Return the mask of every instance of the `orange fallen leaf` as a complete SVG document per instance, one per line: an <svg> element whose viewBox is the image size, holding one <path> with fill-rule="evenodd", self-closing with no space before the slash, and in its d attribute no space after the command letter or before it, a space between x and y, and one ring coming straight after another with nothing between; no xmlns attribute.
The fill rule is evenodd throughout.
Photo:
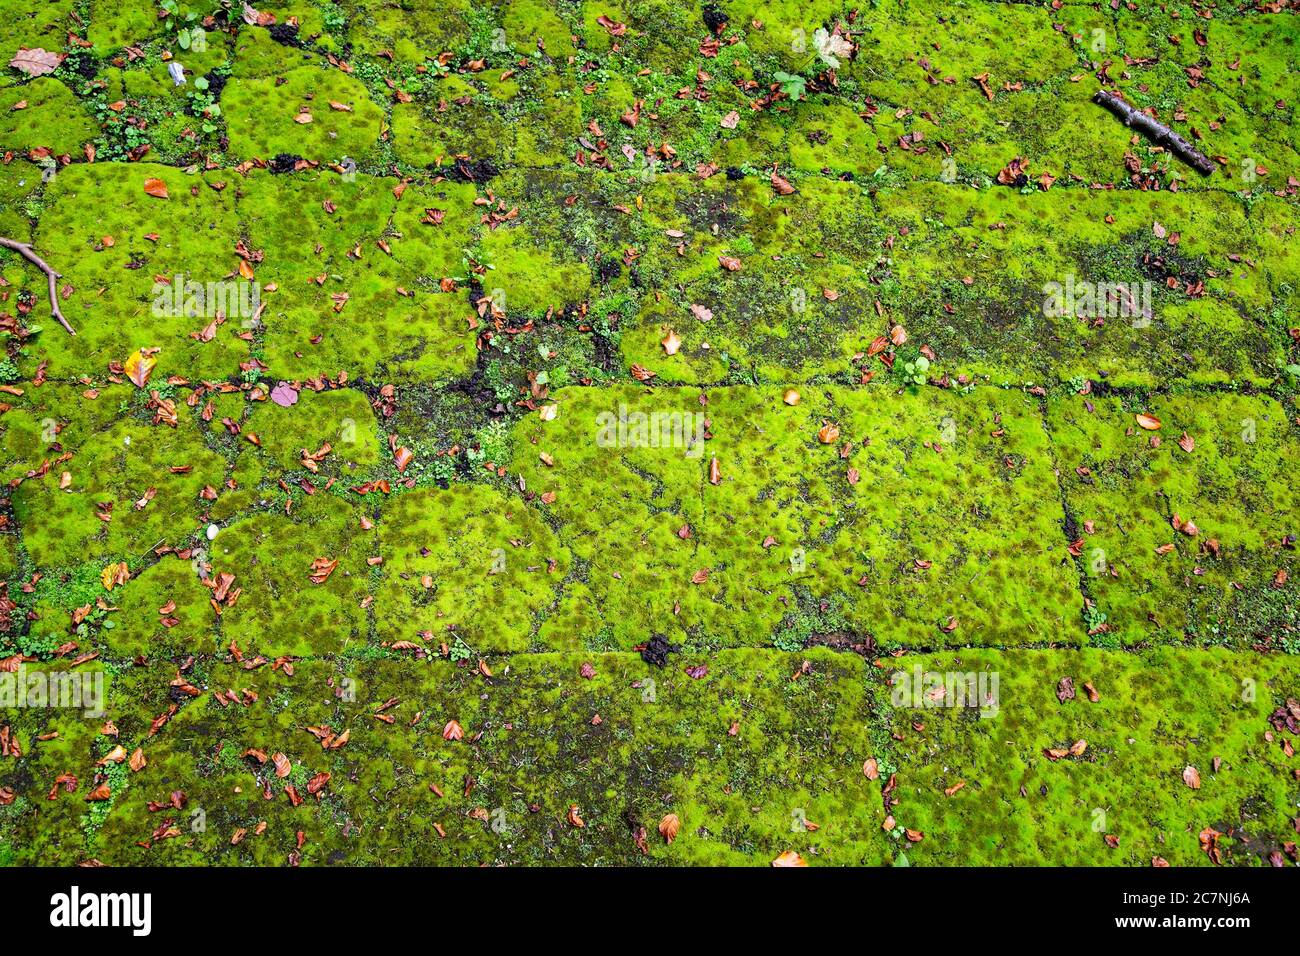
<svg viewBox="0 0 1300 956"><path fill-rule="evenodd" d="M673 813L669 813L663 817L658 826L658 830L664 838L666 843L671 844L678 834L681 827L681 823L679 817Z"/></svg>
<svg viewBox="0 0 1300 956"><path fill-rule="evenodd" d="M156 178L150 178L145 181L144 186L144 190L147 194L156 198L169 199L169 194L166 184L163 180Z"/></svg>
<svg viewBox="0 0 1300 956"><path fill-rule="evenodd" d="M806 863L798 853L792 850L786 850L770 863L772 867L807 867Z"/></svg>
<svg viewBox="0 0 1300 956"><path fill-rule="evenodd" d="M324 583L330 576L338 565L338 559L328 559L323 557L319 557L313 560L311 568L310 579L313 583L320 584Z"/></svg>

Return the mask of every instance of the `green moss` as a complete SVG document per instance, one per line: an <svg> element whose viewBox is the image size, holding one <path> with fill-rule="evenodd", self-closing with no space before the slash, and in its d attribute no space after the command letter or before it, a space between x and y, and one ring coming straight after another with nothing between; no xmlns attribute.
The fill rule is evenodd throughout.
<svg viewBox="0 0 1300 956"><path fill-rule="evenodd" d="M348 375L365 378L442 380L469 371L474 359L468 309L462 297L440 291L440 279L461 276L473 209L473 188L444 182L435 187L408 187L395 197L396 181L357 174L352 179L325 172L288 177L263 176L251 181L249 198L240 208L248 217L248 234L265 255L258 277L275 287L265 298L263 343L268 361L284 374L304 377ZM317 281L301 281L304 273Z"/></svg>
<svg viewBox="0 0 1300 956"><path fill-rule="evenodd" d="M26 84L0 89L0 145L22 152L38 147L47 147L53 155L80 154L82 145L92 139L95 133L94 125L68 88L50 77L39 77Z"/></svg>
<svg viewBox="0 0 1300 956"><path fill-rule="evenodd" d="M319 67L298 67L275 77L247 78L236 76L226 85L220 102L229 132L232 153L240 157L270 159L279 154L290 154L327 163L338 163L346 157L360 163L370 156L379 138L384 112L369 99L363 84L323 64ZM348 109L335 108L335 102Z"/></svg>
<svg viewBox="0 0 1300 956"><path fill-rule="evenodd" d="M77 862L80 853L114 863L283 863L303 830L302 863L316 866L340 859L416 863L767 863L789 848L818 864L879 863L886 844L875 835L883 814L860 768L868 753L860 716L864 696L862 663L816 650L800 675L802 657L729 651L710 662L708 676L694 680L678 668L656 671L630 655L530 655L487 679L467 667L413 662L298 662L292 670L221 665L188 678L204 693L186 702L155 738L141 738L158 705L146 689L165 687L174 670L146 669L128 689L114 682L110 712L127 744L143 743L148 763L139 773L129 773L87 846L65 848L62 858ZM87 723L86 735L41 745L40 769L27 783L6 775L30 807L42 802L39 833L67 832L58 815L80 801L81 793L43 801L59 761L88 780L99 745ZM245 751L285 754L292 770L283 780ZM326 751L304 727L325 727L350 736L345 745ZM678 813L683 829L670 846L656 833L658 822L668 812ZM146 808L178 788L186 793L185 807L150 813ZM466 729L463 741L444 741L441 728L454 718ZM305 782L321 771L331 775L318 798L307 794ZM167 819L180 830L177 836L147 840ZM636 849L634 826L647 827L646 856ZM283 791L294 784L305 802L294 808ZM585 826L577 829L565 820L574 804ZM49 851L48 836L28 849ZM394 833L428 838L386 841ZM368 796L378 789L390 795L380 803ZM373 719L382 707L392 724ZM583 662L591 664L591 678L580 676ZM714 786L699 783L705 767Z"/></svg>
<svg viewBox="0 0 1300 956"><path fill-rule="evenodd" d="M491 271L481 279L484 287L503 308L530 314L543 314L549 309L559 309L583 301L590 284L590 273L584 264L573 261L570 255L560 250L547 248L532 238L524 227L502 226L484 236L480 246L482 260L492 266Z"/></svg>
<svg viewBox="0 0 1300 956"><path fill-rule="evenodd" d="M0 88L0 234L27 241L62 274L54 286L75 338L50 318L45 276L11 250L0 254L0 575L10 599L0 657L107 680L104 713L5 706L0 718L24 752L0 763L0 864L760 864L792 849L812 864L1208 864L1197 834L1215 827L1227 864L1259 865L1291 835L1295 788L1273 709L1297 696L1293 462L1300 260L1295 254L1296 46L1286 16L1220 9L962 2L937 11L903 3L502 0L292 0L258 10L299 25L295 39L238 21L213 27L206 51L181 50L172 24L122 0L57 1L0 22L0 54L35 46L69 55L50 77L9 71ZM1202 178L1090 101L1099 86L1116 89L1213 155L1220 171ZM1000 678L984 708L925 707L891 694L911 668ZM146 390L129 383L122 365L138 349L160 350ZM219 113L206 115L197 77L222 86ZM1113 311L1106 294L1123 288L1149 315ZM142 770L104 760L116 744L147 757ZM1028 164L1023 185L995 181L1015 156ZM670 649L663 668L639 656L648 641ZM656 829L668 812L682 823L671 844ZM49 794L59 774L76 774L76 792ZM120 561L128 580L105 587L104 568ZM191 81L174 87L166 68L178 59ZM1052 308L1062 286L1084 301ZM1080 755L1045 755L1083 739Z"/></svg>
<svg viewBox="0 0 1300 956"><path fill-rule="evenodd" d="M168 555L133 577L125 586L114 590L112 602L117 610L110 618L115 626L98 634L109 654L120 658L183 658L193 654L211 654L220 649L213 610L209 604L210 591L202 583L199 575L214 546L203 542L186 558Z"/></svg>
<svg viewBox="0 0 1300 956"><path fill-rule="evenodd" d="M372 535L360 530L360 512L334 495L319 493L297 500L292 514L264 514L242 519L223 529L209 549L213 575L235 574L234 588L243 589L233 606L225 606L220 617L223 641L234 640L241 648L271 657L288 654L337 653L351 642L365 639L367 613L362 605L369 571L366 559L374 555ZM314 562L319 558L339 563L322 583L312 581Z"/></svg>
<svg viewBox="0 0 1300 956"><path fill-rule="evenodd" d="M282 407L271 401L257 403L242 428L257 435L262 453L267 456L269 465L287 471L304 470L303 458L310 460L328 445L325 457L315 464L317 469L312 473L322 477L338 477L345 481L357 481L380 461L380 442L374 413L366 396L359 391L346 389L316 393L303 390L294 405Z"/></svg>
<svg viewBox="0 0 1300 956"><path fill-rule="evenodd" d="M35 247L57 254L63 312L79 331L75 337L65 335L50 319L41 320L44 331L31 350L35 359L45 359L50 376L103 375L111 362L124 362L138 348L160 348L152 380L156 384L171 375L215 378L238 373L238 363L248 356L248 343L240 338L241 324L230 320L217 328L214 339L205 343L196 336L214 317L218 303L209 299L200 314L191 317L162 295L170 282L225 283L223 290L238 295L235 246L240 236L230 172L212 172L199 176L156 164L82 164L63 169L45 189L45 208L35 234ZM155 178L164 181L170 198L159 199L145 193L145 182Z"/></svg>
<svg viewBox="0 0 1300 956"><path fill-rule="evenodd" d="M348 38L359 51L373 56L388 51L396 61L406 63L432 59L442 52L459 48L470 40L473 24L473 10L470 0L450 0L443 2L428 0L404 0L401 4L367 3L359 4L350 11L348 22Z"/></svg>
<svg viewBox="0 0 1300 956"><path fill-rule="evenodd" d="M529 649L533 619L554 601L556 590L569 571L570 555L533 510L488 488L461 486L445 491L420 491L398 497L382 509L378 540L385 558L374 604L377 638L383 642L428 640L433 648L458 636L481 655Z"/></svg>
<svg viewBox="0 0 1300 956"><path fill-rule="evenodd" d="M90 24L86 31L87 37L101 54L107 54L128 45L148 39L150 35L161 31L160 22L154 11L123 0L90 0Z"/></svg>
<svg viewBox="0 0 1300 956"><path fill-rule="evenodd" d="M34 48L39 47L52 51L60 49L65 40L69 15L76 5L75 0L56 0L31 7L18 7L8 12L0 28L0 56L7 65L20 47Z"/></svg>
<svg viewBox="0 0 1300 956"><path fill-rule="evenodd" d="M916 863L978 865L1149 865L1156 855L1175 865L1211 865L1197 837L1208 826L1228 835L1219 842L1226 863L1260 866L1291 829L1286 805L1289 773L1279 744L1265 741L1268 714L1287 696L1294 696L1299 676L1292 658L1164 649L1137 656L1112 652L963 652L899 658L890 663L895 686L878 691L897 739L898 783L892 813L899 827L924 832L923 842L896 841L898 849ZM950 687L941 696L928 694L930 675L973 675L986 690L996 689L997 708L983 713L958 705ZM1044 750L1069 747L1082 739L1087 745L1081 756L1050 760ZM1075 698L1061 702L1055 692L1062 677L1074 680ZM1201 789L1190 789L1182 779L1187 765L1198 769ZM911 703L918 668L923 678L922 707ZM1092 684L1100 700L1090 703L1083 686ZM1104 840L1109 834L1119 840L1114 850ZM891 706L895 689L905 706ZM949 797L943 791L965 784Z"/></svg>
<svg viewBox="0 0 1300 956"><path fill-rule="evenodd" d="M1278 547L1296 512L1294 489L1284 463L1295 456L1294 426L1274 400L1233 395L1203 396L1174 394L1140 403L1111 398L1064 397L1049 404L1049 422L1060 463L1066 499L1078 523L1090 522L1081 557L1094 599L1107 618L1108 630L1097 637L1127 644L1189 642L1243 647L1269 643L1296 624L1292 585L1274 587L1279 569L1295 579L1294 551ZM1163 424L1159 431L1144 430L1135 422L1137 413L1153 415ZM1175 520L1194 524L1192 535L1175 528ZM1178 444L1185 433L1191 452Z"/></svg>
<svg viewBox="0 0 1300 956"><path fill-rule="evenodd" d="M533 493L557 496L550 506L575 554L589 564L585 589L573 595L579 604L593 601L627 646L662 631L709 646L766 643L805 588L815 601L842 600L844 617L853 632L892 644L1077 642L1081 607L1060 506L1044 507L1056 497L1052 457L1034 404L1011 394L983 390L966 399L944 395L885 397L845 390L809 389L798 407L783 405L780 390L716 389L702 397L690 389L632 390L564 389L555 396L559 412L549 423L532 416L517 428L515 465ZM841 438L826 446L816 436L823 421L838 424ZM709 461L719 460L720 484L707 481ZM637 414L647 416L644 437L636 433ZM620 408L632 425L619 431ZM932 499L934 488L944 488L942 505ZM648 426L654 413L663 431ZM578 614L561 603L560 613Z"/></svg>
<svg viewBox="0 0 1300 956"><path fill-rule="evenodd" d="M138 558L162 545L182 546L197 529L202 503L198 495L203 486L220 484L225 462L204 447L193 424L183 419L176 428L127 419L86 439L85 443L68 449L72 456L42 478L26 481L13 492L13 507L23 528L23 543L37 565L58 567L92 559ZM63 471L71 477L66 488L59 488Z"/></svg>

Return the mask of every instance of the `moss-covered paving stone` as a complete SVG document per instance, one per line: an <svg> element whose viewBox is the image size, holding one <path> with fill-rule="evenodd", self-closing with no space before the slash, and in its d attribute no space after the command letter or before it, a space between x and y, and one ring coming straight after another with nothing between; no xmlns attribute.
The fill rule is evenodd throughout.
<svg viewBox="0 0 1300 956"><path fill-rule="evenodd" d="M644 189L639 226L646 231L636 267L639 275L650 275L672 293L644 296L634 325L622 335L623 357L669 382L717 382L732 379L784 382L851 373L853 363L887 327L875 303L880 295L869 274L886 237L875 221L875 209L866 193L855 184L814 180L802 182L797 193L780 197L763 179L716 176L703 183L682 174L656 176ZM670 332L682 341L671 355L663 343Z"/></svg>
<svg viewBox="0 0 1300 956"><path fill-rule="evenodd" d="M127 680L113 679L106 711L121 732L115 741L97 733L103 722L59 713L60 742L31 744L39 729L24 716L16 729L28 755L0 766L0 785L13 786L17 799L1 813L24 821L20 836L37 827L67 862L91 857L117 864L245 863L322 865L346 861L426 863L767 863L791 848L814 862L834 865L879 863L889 844L880 837L883 808L861 768L870 751L862 660L817 649L803 656L751 651L722 653L695 672L653 669L633 655L530 655L485 667L352 658L274 664L263 660L202 664L178 674L175 668L135 668ZM141 770L109 764L111 798L91 827L77 820L98 759L116 743L146 758ZM56 775L66 771L79 776L77 792L43 800ZM656 831L667 814L677 814L681 832L670 845ZM150 737L149 726L172 702L178 710ZM34 845L17 839L11 851L22 861ZM424 836L390 845L383 837L396 833ZM464 729L461 740L444 734L450 720Z"/></svg>
<svg viewBox="0 0 1300 956"><path fill-rule="evenodd" d="M502 74L447 74L444 79L428 83L393 105L392 122L394 149L402 159L413 165L454 167L457 163L491 163L498 168L508 165L526 168L565 165L583 132L579 104L575 101L573 84L555 75L529 70L501 81Z"/></svg>
<svg viewBox="0 0 1300 956"><path fill-rule="evenodd" d="M0 455L0 479L11 483L54 463L67 452L79 450L94 435L116 422L124 409L139 400L132 386L120 385L96 388L47 381L39 386L31 383L11 387L0 406L0 446L4 447Z"/></svg>
<svg viewBox="0 0 1300 956"><path fill-rule="evenodd" d="M240 424L241 433L249 444L255 438L266 469L306 476L317 482L333 478L348 482L360 483L380 461L380 443L374 411L367 396L357 389L343 389L315 392L305 388L295 391L290 384L282 390L288 390L292 404L286 405L264 398L246 406L244 418ZM257 454L246 447L243 454ZM273 387L272 394L280 398Z"/></svg>
<svg viewBox="0 0 1300 956"><path fill-rule="evenodd" d="M879 758L881 781L894 783L888 795L893 854L918 864L1148 866L1158 857L1172 865L1267 865L1293 836L1293 763L1283 748L1296 737L1268 719L1276 708L1296 699L1300 670L1292 656L1163 648L1135 654L1098 650L1070 651L965 650L890 659L875 693L890 740L889 758ZM1206 838L1221 856L1214 862L1201 845Z"/></svg>
<svg viewBox="0 0 1300 956"><path fill-rule="evenodd" d="M432 0L409 0L399 6L374 0L361 0L350 8L347 37L357 50L373 56L389 53L396 62L415 63L434 58L446 51L460 48L469 41L474 30L474 5L468 0L449 0L443 3Z"/></svg>
<svg viewBox="0 0 1300 956"><path fill-rule="evenodd" d="M67 25L72 22L69 15L76 6L74 0L54 0L50 2L29 7L21 6L9 11L0 27L0 56L7 65L21 47L32 48L38 47L56 51L66 39Z"/></svg>
<svg viewBox="0 0 1300 956"><path fill-rule="evenodd" d="M204 503L199 494L205 486L219 484L225 471L225 460L204 446L196 425L190 418L179 418L175 427L133 415L87 437L82 444L68 447L44 474L24 481L11 493L15 515L24 528L24 544L33 561L40 567L59 567L99 559L137 560L158 547L183 545L198 529Z"/></svg>
<svg viewBox="0 0 1300 956"><path fill-rule="evenodd" d="M323 62L318 65L299 67L273 77L251 78L234 77L225 87L220 104L229 130L232 151L237 157L269 160L283 153L321 162L338 163L346 158L358 163L369 158L379 139L384 112L371 101L362 83Z"/></svg>
<svg viewBox="0 0 1300 956"><path fill-rule="evenodd" d="M58 260L60 307L78 333L68 337L48 316L41 321L42 335L29 347L32 371L43 360L51 377L102 376L113 362L124 363L136 349L158 348L155 382L171 375L215 378L239 374L239 363L249 356L243 312L253 313L254 288L240 274L236 247L240 239L233 170L197 174L155 164L78 164L62 169L45 188L44 209L34 235L35 249ZM44 282L31 285L43 299ZM47 307L38 299L38 316Z"/></svg>
<svg viewBox="0 0 1300 956"><path fill-rule="evenodd" d="M364 644L367 632L367 586L373 567L369 559L381 557L374 533L364 528L364 511L335 494L321 492L296 499L291 514L261 513L242 518L221 529L208 550L213 601L218 602L222 640L267 656L338 653L351 645ZM235 576L223 589L223 575Z"/></svg>
<svg viewBox="0 0 1300 956"><path fill-rule="evenodd" d="M376 639L383 643L428 641L435 646L460 643L482 654L529 650L533 645L536 624L557 599L557 589L570 571L570 554L538 514L526 504L488 489L464 486L446 490L414 491L385 503L380 516L378 534L384 561L373 604ZM547 643L560 646L580 646L580 634L555 635Z"/></svg>
<svg viewBox="0 0 1300 956"><path fill-rule="evenodd" d="M348 375L357 378L439 381L468 374L474 362L472 309L462 294L442 290L442 280L462 276L474 213L474 188L449 182L409 188L391 179L320 171L289 176L251 175L239 207L252 243L263 257L256 274L265 289L259 330L266 360L283 374L304 377Z"/></svg>
<svg viewBox="0 0 1300 956"><path fill-rule="evenodd" d="M22 152L41 147L48 149L52 155L76 154L94 137L94 124L68 88L61 83L48 77L39 77L28 83L0 88L0 146Z"/></svg>
<svg viewBox="0 0 1300 956"><path fill-rule="evenodd" d="M564 389L555 394L553 417L530 416L515 433L515 467L581 562L582 577L559 604L553 620L599 633L616 648L638 643L654 632L701 646L803 641L835 634L894 645L1076 643L1083 637L1078 582L1037 399L1017 393L983 389L961 398L808 387L792 407L779 389L600 389Z"/></svg>
<svg viewBox="0 0 1300 956"><path fill-rule="evenodd" d="M1240 202L1226 194L1054 191L1024 195L1003 187L975 190L923 184L877 193L875 199L891 232L881 302L915 340L926 342L937 354L939 367L1020 382L1102 377L1117 385L1147 385L1182 377L1197 382L1272 381L1284 362L1283 335L1272 314L1278 291L1263 269L1286 268L1268 260Z"/></svg>
<svg viewBox="0 0 1300 956"><path fill-rule="evenodd" d="M0 786L13 791L14 800L0 802L0 857L6 864L73 865L97 858L99 834L118 798L128 790L133 774L129 756L147 742L152 721L188 695L169 682L178 675L174 668L165 672L155 668L112 668L93 661L75 666L67 662L25 665L21 673L3 675L14 682L0 686L0 693L17 694L19 675L25 692L20 707L5 703L0 709L0 727L7 727L22 753L0 760Z"/></svg>
<svg viewBox="0 0 1300 956"><path fill-rule="evenodd" d="M1144 400L1078 395L1052 399L1048 419L1066 500L1079 536L1076 549L1096 608L1090 616L1093 643L1133 645L1152 642L1275 646L1293 638L1298 619L1295 591L1298 502L1291 469L1298 451L1294 414L1270 397L1227 394L1201 395L1176 392Z"/></svg>

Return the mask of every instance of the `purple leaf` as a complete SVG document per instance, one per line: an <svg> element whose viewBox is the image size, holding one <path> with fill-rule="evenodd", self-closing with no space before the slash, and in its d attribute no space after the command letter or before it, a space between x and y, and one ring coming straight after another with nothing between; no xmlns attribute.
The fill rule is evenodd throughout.
<svg viewBox="0 0 1300 956"><path fill-rule="evenodd" d="M281 382L271 391L270 396L271 400L281 407L288 407L294 405L298 400L298 391L291 385L285 382Z"/></svg>

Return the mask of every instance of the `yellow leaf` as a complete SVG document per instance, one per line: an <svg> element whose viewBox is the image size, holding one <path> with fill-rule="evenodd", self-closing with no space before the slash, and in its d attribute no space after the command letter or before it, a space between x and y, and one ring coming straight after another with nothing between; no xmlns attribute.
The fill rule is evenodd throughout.
<svg viewBox="0 0 1300 956"><path fill-rule="evenodd" d="M135 350L124 364L124 372L137 387L143 390L158 360L152 355L146 355L140 350Z"/></svg>
<svg viewBox="0 0 1300 956"><path fill-rule="evenodd" d="M107 565L101 573L101 582L106 591L112 591L115 585L124 584L129 578L128 566L124 561Z"/></svg>

